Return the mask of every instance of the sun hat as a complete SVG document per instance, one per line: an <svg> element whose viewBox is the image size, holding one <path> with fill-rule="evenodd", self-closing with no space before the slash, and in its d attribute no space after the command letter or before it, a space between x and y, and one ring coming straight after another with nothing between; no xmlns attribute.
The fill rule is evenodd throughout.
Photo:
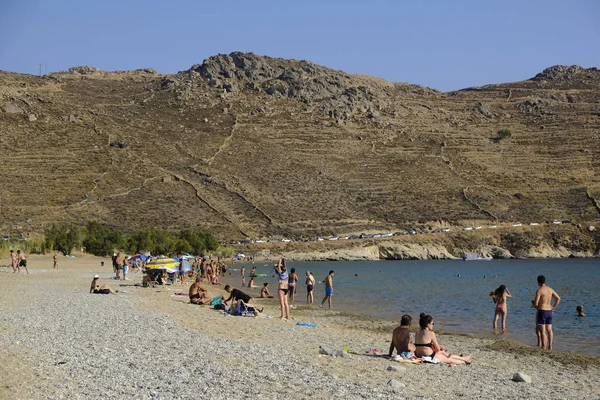
<svg viewBox="0 0 600 400"><path fill-rule="evenodd" d="M99 278L99 275L96 274L94 277L95 278Z"/></svg>

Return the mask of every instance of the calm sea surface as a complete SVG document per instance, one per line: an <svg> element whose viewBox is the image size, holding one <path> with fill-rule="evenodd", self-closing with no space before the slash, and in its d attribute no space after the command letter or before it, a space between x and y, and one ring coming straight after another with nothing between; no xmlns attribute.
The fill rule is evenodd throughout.
<svg viewBox="0 0 600 400"><path fill-rule="evenodd" d="M546 275L547 283L560 295L562 300L554 315L553 329L555 334L554 347L559 350L567 350L590 355L600 356L600 259L561 259L557 260L523 260L455 261L451 260L419 261L331 262L289 262L288 268L294 267L301 279L296 298L297 305L306 301L305 272L310 269L318 282L323 281L329 270L335 270L333 307L375 317L398 321L403 314L410 314L418 327L418 316L422 312L432 315L436 323L435 327L446 332L465 333L483 337L494 337L492 323L495 305L488 293L504 283L514 297L508 300L507 338L536 346L535 323L535 310L530 307L538 287L536 279L539 274ZM257 273L269 273L268 277L256 279L256 284L262 287L262 282L269 281L272 293L276 288L275 279L272 275L272 267L256 264ZM324 285L318 284L315 290L315 302L319 304L324 296ZM583 318L578 317L575 309L578 304L583 304L587 316ZM233 268L238 269L243 264L234 264ZM251 266L245 263L248 273Z"/></svg>

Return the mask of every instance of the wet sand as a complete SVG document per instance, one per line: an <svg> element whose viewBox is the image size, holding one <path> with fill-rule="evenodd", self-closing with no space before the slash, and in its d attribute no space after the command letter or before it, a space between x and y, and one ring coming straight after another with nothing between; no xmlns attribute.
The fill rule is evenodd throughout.
<svg viewBox="0 0 600 400"><path fill-rule="evenodd" d="M387 354L391 332L398 322L379 320L345 312L325 310L297 301L291 312L294 320L280 321L276 299L255 299L265 310L260 318L225 316L212 309L188 304L187 299L171 298L174 292L187 292L188 285L141 288L132 285L141 281L141 273L130 273L131 281L111 281L110 260L93 257L60 258L60 270L52 270L52 256L29 256L30 275L14 274L7 268L0 268L0 372L3 377L0 393L1 399L74 398L282 398L399 398L557 398L599 398L600 390L596 383L600 370L600 359L572 353L542 351L501 337L492 340L438 332L438 342L455 353L473 354L474 364L452 368L441 365L400 364L366 354L367 349L378 349ZM87 294L93 274L121 293L114 296ZM358 353L350 358L335 358L319 354L319 345L339 350L346 346ZM511 379L516 371L529 375L532 383L517 383ZM225 295L222 287L208 286L210 295ZM317 327L296 326L296 322L313 322ZM249 294L258 296L260 288L244 290ZM401 384L397 387L387 385L392 378Z"/></svg>

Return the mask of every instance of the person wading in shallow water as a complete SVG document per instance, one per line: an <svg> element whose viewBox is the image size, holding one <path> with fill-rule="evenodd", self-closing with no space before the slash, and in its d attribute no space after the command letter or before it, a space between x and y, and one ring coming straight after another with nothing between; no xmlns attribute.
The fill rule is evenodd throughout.
<svg viewBox="0 0 600 400"><path fill-rule="evenodd" d="M506 331L507 305L506 299L512 297L511 293L505 285L501 285L498 288L490 293L490 297L491 295L495 304L496 304L494 317L493 322L493 327L495 331L497 328L497 323L500 315L502 315L502 332Z"/></svg>
<svg viewBox="0 0 600 400"><path fill-rule="evenodd" d="M311 272L307 270L306 274L307 278L305 283L307 287L307 302L308 304L312 304L314 300L314 291L315 279Z"/></svg>
<svg viewBox="0 0 600 400"><path fill-rule="evenodd" d="M325 279L325 293L326 293L325 297L320 305L321 309L322 308L325 302L328 301L329 309L333 308L332 307L333 285L333 284L332 280L334 275L334 270L330 270L328 275Z"/></svg>
<svg viewBox="0 0 600 400"><path fill-rule="evenodd" d="M546 348L551 350L553 347L553 333L552 329L553 315L553 310L557 307L561 300L558 294L551 288L545 284L546 278L542 275L537 277L539 289L536 291L536 295L533 306L537 310L536 317L536 330L539 340L539 344L542 349ZM552 299L554 299L554 305L551 304Z"/></svg>

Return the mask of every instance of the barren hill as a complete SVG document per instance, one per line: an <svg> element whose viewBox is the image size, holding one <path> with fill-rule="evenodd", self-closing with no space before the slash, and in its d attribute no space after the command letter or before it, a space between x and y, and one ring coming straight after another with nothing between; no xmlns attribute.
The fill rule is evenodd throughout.
<svg viewBox="0 0 600 400"><path fill-rule="evenodd" d="M428 88L336 71L305 61L277 59L246 53L214 56L175 75L161 75L150 69L106 73L91 67L79 67L41 77L0 71L0 137L2 149L0 183L0 230L6 233L39 232L50 223L62 220L83 221L93 219L127 230L149 227L178 228L204 227L222 238L355 233L367 230L400 228L417 222L481 220L498 221L546 221L556 219L586 221L600 217L600 70L554 66L528 80L443 93ZM510 136L499 139L498 130L510 130Z"/></svg>

